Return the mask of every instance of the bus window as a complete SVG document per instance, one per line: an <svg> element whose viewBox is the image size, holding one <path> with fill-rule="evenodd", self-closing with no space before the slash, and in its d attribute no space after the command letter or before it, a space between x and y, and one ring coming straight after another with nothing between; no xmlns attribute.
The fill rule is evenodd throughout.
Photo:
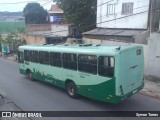
<svg viewBox="0 0 160 120"><path fill-rule="evenodd" d="M33 62L38 63L38 51L30 51L31 58L31 62Z"/></svg>
<svg viewBox="0 0 160 120"><path fill-rule="evenodd" d="M97 56L91 55L79 55L78 58L78 70L84 72L95 74L97 74Z"/></svg>
<svg viewBox="0 0 160 120"><path fill-rule="evenodd" d="M47 52L40 51L39 54L39 63L42 64L49 65L49 53Z"/></svg>
<svg viewBox="0 0 160 120"><path fill-rule="evenodd" d="M77 55L75 54L64 53L63 56L63 67L67 69L77 70Z"/></svg>
<svg viewBox="0 0 160 120"><path fill-rule="evenodd" d="M139 55L141 55L141 49L140 49L136 50L137 57Z"/></svg>
<svg viewBox="0 0 160 120"><path fill-rule="evenodd" d="M114 62L115 64L114 59L113 57L107 57L101 56L100 58L99 56L98 63L98 74L101 76L110 77L114 77Z"/></svg>
<svg viewBox="0 0 160 120"><path fill-rule="evenodd" d="M61 58L61 53L51 52L50 55L50 64L51 66L62 67Z"/></svg>
<svg viewBox="0 0 160 120"><path fill-rule="evenodd" d="M30 51L28 50L24 50L24 60L29 62L30 60Z"/></svg>
<svg viewBox="0 0 160 120"><path fill-rule="evenodd" d="M24 63L24 59L23 52L19 52L18 57L18 62L20 63Z"/></svg>

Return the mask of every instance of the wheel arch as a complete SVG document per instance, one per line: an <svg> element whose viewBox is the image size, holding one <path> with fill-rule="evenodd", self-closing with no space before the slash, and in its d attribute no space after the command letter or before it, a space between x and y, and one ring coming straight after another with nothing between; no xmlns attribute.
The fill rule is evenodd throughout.
<svg viewBox="0 0 160 120"><path fill-rule="evenodd" d="M70 79L66 79L65 82L65 89L67 85L67 84L71 82L75 84L76 85L74 81Z"/></svg>
<svg viewBox="0 0 160 120"><path fill-rule="evenodd" d="M30 71L31 73L31 70L27 68L25 72L27 75Z"/></svg>

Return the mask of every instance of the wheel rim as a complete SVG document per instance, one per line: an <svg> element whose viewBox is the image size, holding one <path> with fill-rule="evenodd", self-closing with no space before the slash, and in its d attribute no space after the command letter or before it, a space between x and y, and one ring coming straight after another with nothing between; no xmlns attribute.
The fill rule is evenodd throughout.
<svg viewBox="0 0 160 120"><path fill-rule="evenodd" d="M30 71L29 75L29 79L32 79L32 73Z"/></svg>
<svg viewBox="0 0 160 120"><path fill-rule="evenodd" d="M32 79L32 73L30 71L27 75L28 78L31 79Z"/></svg>
<svg viewBox="0 0 160 120"><path fill-rule="evenodd" d="M75 90L73 86L69 86L68 88L68 92L72 97L75 93Z"/></svg>

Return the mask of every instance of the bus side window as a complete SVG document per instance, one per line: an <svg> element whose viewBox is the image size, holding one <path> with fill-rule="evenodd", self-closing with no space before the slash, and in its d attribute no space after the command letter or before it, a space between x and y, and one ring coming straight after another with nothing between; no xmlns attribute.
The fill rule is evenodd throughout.
<svg viewBox="0 0 160 120"><path fill-rule="evenodd" d="M67 69L77 70L77 55L76 54L64 53L63 54L63 67Z"/></svg>
<svg viewBox="0 0 160 120"><path fill-rule="evenodd" d="M114 77L114 62L115 64L114 59L113 57L107 57L101 56L100 58L99 56L98 63L98 74L101 76L110 77Z"/></svg>
<svg viewBox="0 0 160 120"><path fill-rule="evenodd" d="M88 73L97 74L97 56L91 55L79 55L78 58L78 70L84 72Z"/></svg>
<svg viewBox="0 0 160 120"><path fill-rule="evenodd" d="M24 63L24 57L23 52L19 52L18 55L18 62L20 63Z"/></svg>
<svg viewBox="0 0 160 120"><path fill-rule="evenodd" d="M61 57L61 53L51 52L50 55L50 64L51 66L62 67Z"/></svg>
<svg viewBox="0 0 160 120"><path fill-rule="evenodd" d="M31 58L31 62L38 63L38 51L30 51Z"/></svg>
<svg viewBox="0 0 160 120"><path fill-rule="evenodd" d="M30 51L28 50L24 50L24 60L29 62L30 60Z"/></svg>
<svg viewBox="0 0 160 120"><path fill-rule="evenodd" d="M39 62L40 64L49 65L49 52L45 52L41 51L39 53Z"/></svg>

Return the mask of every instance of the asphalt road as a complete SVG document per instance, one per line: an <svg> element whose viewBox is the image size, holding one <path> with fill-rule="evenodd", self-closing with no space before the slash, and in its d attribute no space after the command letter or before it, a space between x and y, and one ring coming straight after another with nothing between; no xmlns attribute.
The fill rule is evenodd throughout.
<svg viewBox="0 0 160 120"><path fill-rule="evenodd" d="M10 99L18 106L25 111L148 111L160 111L160 100L142 95L137 93L133 96L127 100L117 105L113 104L105 103L100 102L85 98L86 97L81 97L78 99L72 99L68 96L64 90L58 88L51 85L49 85L39 81L32 81L28 80L25 76L19 74L19 70L18 63L0 58L0 92L1 92ZM108 119L113 120L119 119L123 120L127 120L128 118L93 118L89 117L91 118L84 118L83 119L92 120L102 119L104 120ZM154 119L152 120L157 120L160 118L141 118L141 120L147 120ZM70 120L75 119L75 118L53 118L56 120L66 119ZM131 120L135 120L138 118L130 118ZM83 118L76 118L78 120Z"/></svg>

